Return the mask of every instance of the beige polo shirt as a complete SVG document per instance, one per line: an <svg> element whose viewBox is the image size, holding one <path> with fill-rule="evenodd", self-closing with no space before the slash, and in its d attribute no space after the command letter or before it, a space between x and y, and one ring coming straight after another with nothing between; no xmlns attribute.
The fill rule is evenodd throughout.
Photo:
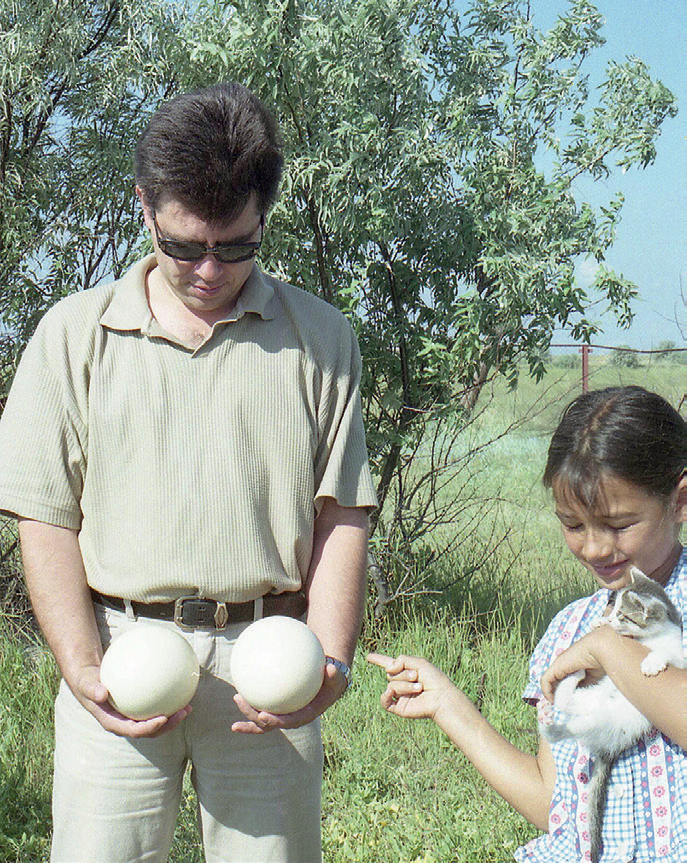
<svg viewBox="0 0 687 863"><path fill-rule="evenodd" d="M360 356L352 329L340 312L318 298L253 269L234 309L202 346L192 351L163 330L151 314L145 294L145 275L156 261L152 256L135 265L120 281L66 297L45 315L22 358L0 425L0 509L16 515L77 530L89 583L98 591L146 602L169 600L193 591L220 600L243 601L268 592L298 589L306 576L311 555L314 517L323 497L331 496L344 506L374 507L376 498L368 466L359 398Z"/></svg>

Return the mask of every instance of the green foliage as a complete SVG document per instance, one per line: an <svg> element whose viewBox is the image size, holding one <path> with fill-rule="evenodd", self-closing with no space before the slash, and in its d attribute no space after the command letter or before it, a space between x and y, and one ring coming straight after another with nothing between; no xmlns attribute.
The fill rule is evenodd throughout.
<svg viewBox="0 0 687 863"><path fill-rule="evenodd" d="M654 349L658 352L653 356L654 362L665 363L687 364L687 348L678 348L674 341L670 340L661 341Z"/></svg>
<svg viewBox="0 0 687 863"><path fill-rule="evenodd" d="M564 354L556 357L553 363L554 367L568 369L577 368L581 367L581 359L579 354Z"/></svg>
<svg viewBox="0 0 687 863"><path fill-rule="evenodd" d="M35 640L24 642L16 640L16 632L0 615L0 859L9 863L37 863L46 859L49 846L52 725L52 707L56 686L55 665L47 651Z"/></svg>
<svg viewBox="0 0 687 863"><path fill-rule="evenodd" d="M657 352L654 356L655 361L660 362L669 362L672 358L672 353L677 347L676 343L671 340L665 340L660 342L654 349Z"/></svg>
<svg viewBox="0 0 687 863"><path fill-rule="evenodd" d="M102 279L121 274L141 240L140 219L132 192L132 150L147 118L160 100L181 87L200 83L184 33L187 28L201 33L208 28L199 14L196 22L184 8L162 2L143 3L139 0L76 0L67 4L46 0L24 3L14 0L0 0L0 278L3 288L0 298L0 317L14 344L4 344L3 359L12 362L47 307L69 292L90 287ZM210 65L203 73L210 76L217 71Z"/></svg>
<svg viewBox="0 0 687 863"><path fill-rule="evenodd" d="M638 352L625 345L621 345L612 351L610 361L613 366L620 366L628 368L638 368L640 365L639 356Z"/></svg>

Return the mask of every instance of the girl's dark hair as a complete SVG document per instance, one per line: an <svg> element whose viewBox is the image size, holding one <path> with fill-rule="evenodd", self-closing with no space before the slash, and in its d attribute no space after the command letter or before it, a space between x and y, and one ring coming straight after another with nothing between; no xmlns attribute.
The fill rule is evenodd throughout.
<svg viewBox="0 0 687 863"><path fill-rule="evenodd" d="M637 386L626 386L593 391L579 396L565 410L551 440L543 482L550 489L555 481L561 481L574 498L587 508L594 508L602 474L612 474L641 488L651 495L666 497L671 494L684 474L687 457L687 437L684 419L664 398Z"/></svg>
<svg viewBox="0 0 687 863"><path fill-rule="evenodd" d="M155 210L167 196L179 202L194 215L209 222L228 223L238 216L246 205L251 193L255 193L259 211L264 214L275 201L283 167L282 146L275 118L255 95L244 86L234 83L224 83L181 95L163 104L153 116L140 138L134 156L135 177L146 205Z"/></svg>

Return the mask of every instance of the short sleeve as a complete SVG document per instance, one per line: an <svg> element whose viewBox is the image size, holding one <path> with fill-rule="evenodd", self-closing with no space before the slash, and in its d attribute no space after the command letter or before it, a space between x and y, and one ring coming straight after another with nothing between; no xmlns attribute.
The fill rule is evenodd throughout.
<svg viewBox="0 0 687 863"><path fill-rule="evenodd" d="M359 389L361 373L361 357L355 336L349 324L345 321L340 328L338 355L332 368L325 371L317 419L319 438L314 467L315 475L315 500L318 511L324 497L334 497L340 505L350 507L376 507L376 494L369 468Z"/></svg>
<svg viewBox="0 0 687 863"><path fill-rule="evenodd" d="M66 339L55 326L55 316L49 312L43 319L22 357L0 423L0 509L11 514L77 530L81 522L80 500L86 469L86 430L78 403L77 391L83 381L83 370L73 375Z"/></svg>
<svg viewBox="0 0 687 863"><path fill-rule="evenodd" d="M557 656L590 630L594 621L601 616L606 605L608 594L608 590L600 590L594 594L571 603L555 615L533 653L530 661L529 680L522 697L527 703L534 704L543 696L540 685L541 677Z"/></svg>

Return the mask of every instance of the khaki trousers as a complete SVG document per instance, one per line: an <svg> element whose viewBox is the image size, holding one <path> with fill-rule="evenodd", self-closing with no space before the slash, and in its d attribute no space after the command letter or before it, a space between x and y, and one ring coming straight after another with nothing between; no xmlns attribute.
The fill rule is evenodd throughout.
<svg viewBox="0 0 687 863"><path fill-rule="evenodd" d="M219 633L205 628L183 633L196 652L203 672L190 716L176 728L154 739L135 741L107 733L74 697L63 680L56 702L56 728L52 863L166 863L170 851L186 767L190 762L192 781L198 797L198 817L207 863L320 863L320 806L322 754L319 721L294 730L257 735L230 732L231 722L242 717L233 701L235 690L228 681L228 665L233 643L247 624L237 624ZM130 626L153 625L178 629L174 623L128 619L124 613L95 607L104 644Z"/></svg>

